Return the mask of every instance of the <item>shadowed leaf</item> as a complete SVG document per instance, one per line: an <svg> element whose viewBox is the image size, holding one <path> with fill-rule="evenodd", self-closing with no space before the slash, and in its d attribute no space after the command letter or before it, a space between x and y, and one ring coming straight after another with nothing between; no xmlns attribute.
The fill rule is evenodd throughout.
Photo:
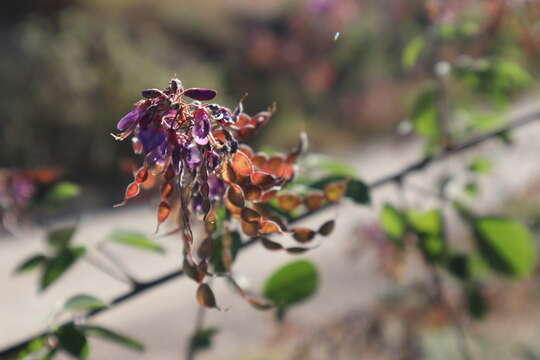
<svg viewBox="0 0 540 360"><path fill-rule="evenodd" d="M198 351L202 350L207 349L211 346L213 336L217 334L218 330L217 328L203 328L197 330L192 336L190 340L190 354L194 354Z"/></svg>
<svg viewBox="0 0 540 360"><path fill-rule="evenodd" d="M61 326L55 333L57 337L59 342L59 346L78 359L86 359L88 355L89 351L89 346L86 337L83 332L74 325L70 323Z"/></svg>
<svg viewBox="0 0 540 360"><path fill-rule="evenodd" d="M26 273L47 262L47 257L41 254L37 254L30 257L25 260L19 265L17 267L15 270L16 273Z"/></svg>
<svg viewBox="0 0 540 360"><path fill-rule="evenodd" d="M47 240L48 244L56 250L60 251L68 246L76 230L76 226L68 226L50 231L47 235Z"/></svg>
<svg viewBox="0 0 540 360"><path fill-rule="evenodd" d="M127 336L103 327L94 325L85 325L80 328L82 329L87 336L98 337L124 346L136 351L140 352L144 351L144 345L137 340Z"/></svg>
<svg viewBox="0 0 540 360"><path fill-rule="evenodd" d="M330 235L333 231L335 227L335 220L329 220L322 224L318 230L318 233L321 235L326 236Z"/></svg>
<svg viewBox="0 0 540 360"><path fill-rule="evenodd" d="M45 265L45 269L42 275L40 282L40 287L41 291L43 291L56 281L63 274L81 257L83 256L86 251L84 247L75 247L77 248L65 249L58 254L54 257L49 259Z"/></svg>

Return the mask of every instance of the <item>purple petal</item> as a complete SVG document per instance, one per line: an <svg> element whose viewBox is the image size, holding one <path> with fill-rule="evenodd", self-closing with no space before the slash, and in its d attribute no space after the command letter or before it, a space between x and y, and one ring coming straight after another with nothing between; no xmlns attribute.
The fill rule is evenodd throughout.
<svg viewBox="0 0 540 360"><path fill-rule="evenodd" d="M127 114L118 122L117 127L118 130L123 131L135 125L139 120L142 112L139 108L136 108Z"/></svg>
<svg viewBox="0 0 540 360"><path fill-rule="evenodd" d="M155 128L148 128L146 129L140 129L137 136L141 143L143 147L143 153L147 154L165 141L165 135L161 129Z"/></svg>
<svg viewBox="0 0 540 360"><path fill-rule="evenodd" d="M226 188L226 183L220 179L213 175L210 175L208 179L210 197L213 198L218 198L222 197L225 192Z"/></svg>
<svg viewBox="0 0 540 360"><path fill-rule="evenodd" d="M207 137L210 131L211 125L210 121L206 112L202 109L198 109L195 114L195 121L193 133L195 142L200 145L205 145L209 142Z"/></svg>
<svg viewBox="0 0 540 360"><path fill-rule="evenodd" d="M184 91L183 95L187 96L193 99L201 101L205 101L213 99L217 94L216 90L205 88L191 88Z"/></svg>
<svg viewBox="0 0 540 360"><path fill-rule="evenodd" d="M192 144L190 144L187 148L187 153L186 160L190 169L192 169L198 166L201 162L201 155L200 151L197 146L198 145Z"/></svg>

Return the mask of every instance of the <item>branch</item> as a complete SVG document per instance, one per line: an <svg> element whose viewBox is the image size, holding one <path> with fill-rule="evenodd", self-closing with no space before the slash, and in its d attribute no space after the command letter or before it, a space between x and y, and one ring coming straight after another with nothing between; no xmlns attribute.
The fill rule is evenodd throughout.
<svg viewBox="0 0 540 360"><path fill-rule="evenodd" d="M507 125L497 130L480 135L462 143L445 149L437 154L426 156L410 165L395 173L381 178L368 185L372 190L393 182L399 183L406 177L413 173L417 172L426 168L432 164L458 154L499 136L513 129L526 125L535 121L540 120L540 109L519 117ZM89 312L86 315L86 319L91 318L98 314L112 309L119 305L148 291L183 275L182 269L178 269L149 281L137 284L129 291L113 299L109 307ZM0 351L0 358L18 352L33 340L39 337L45 336L50 332L44 331L26 339L7 347ZM294 219L292 222L297 222L329 207L327 206L318 211L304 214ZM247 248L256 243L256 239L253 238L242 244L239 250Z"/></svg>

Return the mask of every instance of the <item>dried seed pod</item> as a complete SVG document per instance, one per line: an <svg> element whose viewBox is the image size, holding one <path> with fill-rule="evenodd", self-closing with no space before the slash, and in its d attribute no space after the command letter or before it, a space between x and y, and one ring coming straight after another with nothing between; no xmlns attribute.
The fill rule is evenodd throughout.
<svg viewBox="0 0 540 360"><path fill-rule="evenodd" d="M262 192L261 188L255 185L250 184L246 186L245 191L245 196L246 200L250 201L254 201L258 200L261 196Z"/></svg>
<svg viewBox="0 0 540 360"><path fill-rule="evenodd" d="M333 232L335 225L335 220L330 220L321 225L318 231L319 234L324 236L328 236L329 235Z"/></svg>
<svg viewBox="0 0 540 360"><path fill-rule="evenodd" d="M283 194L278 196L278 200L280 208L285 211L291 211L295 209L300 205L302 201L300 197L296 195L292 194Z"/></svg>
<svg viewBox="0 0 540 360"><path fill-rule="evenodd" d="M244 196L243 191L240 186L231 183L227 190L225 196L225 198L229 201L235 206L239 208L243 208L245 203L245 199Z"/></svg>
<svg viewBox="0 0 540 360"><path fill-rule="evenodd" d="M217 306L217 305L215 297L213 292L210 287L206 284L205 283L201 283L198 288L196 293L196 297L200 305L209 308L215 308L219 310L221 309Z"/></svg>
<svg viewBox="0 0 540 360"><path fill-rule="evenodd" d="M314 211L319 209L323 206L324 202L325 199L323 195L318 192L311 192L305 196L303 201L306 208L310 211Z"/></svg>
<svg viewBox="0 0 540 360"><path fill-rule="evenodd" d="M275 177L265 172L260 171L256 171L251 174L250 179L251 179L251 183L258 186L262 189L265 190L269 189L273 186L275 185Z"/></svg>
<svg viewBox="0 0 540 360"><path fill-rule="evenodd" d="M314 238L317 233L314 231L308 228L294 228L296 229L292 229L294 239L301 243L304 243L309 242Z"/></svg>
<svg viewBox="0 0 540 360"><path fill-rule="evenodd" d="M241 151L237 151L232 158L231 165L234 170L235 174L245 176L250 176L253 172L253 166L248 156Z"/></svg>
<svg viewBox="0 0 540 360"><path fill-rule="evenodd" d="M260 223L260 227L259 232L262 234L267 234L282 233L281 229L277 223L271 220L265 220Z"/></svg>
<svg viewBox="0 0 540 360"><path fill-rule="evenodd" d="M148 176L149 173L147 169L143 167L141 167L137 172L135 176L135 182L140 183L138 184L143 183L147 180Z"/></svg>
<svg viewBox="0 0 540 360"><path fill-rule="evenodd" d="M260 240L262 245L267 249L270 250L279 250L283 249L283 246L280 244L269 239L265 237L259 237Z"/></svg>
<svg viewBox="0 0 540 360"><path fill-rule="evenodd" d="M165 184L164 182L161 188L161 195L164 200L168 198L169 198L173 191L173 186L170 182L166 182Z"/></svg>
<svg viewBox="0 0 540 360"><path fill-rule="evenodd" d="M253 237L252 236L257 236L259 229L259 223L257 222L250 222L243 220L242 219L241 224L242 231L245 235Z"/></svg>
<svg viewBox="0 0 540 360"><path fill-rule="evenodd" d="M121 203L114 205L114 207L118 207L122 206L126 204L128 200L138 195L140 191L140 187L138 183L134 182L133 182L127 186L125 193L124 199Z"/></svg>
<svg viewBox="0 0 540 360"><path fill-rule="evenodd" d="M171 210L170 206L166 201L162 201L159 206L157 211L158 225L163 222L167 219L169 215Z"/></svg>
<svg viewBox="0 0 540 360"><path fill-rule="evenodd" d="M336 182L328 184L325 188L324 191L325 196L328 202L333 203L338 202L341 200L345 193L346 189L346 182L340 181L341 182Z"/></svg>
<svg viewBox="0 0 540 360"><path fill-rule="evenodd" d="M258 223L261 219L261 215L256 211L252 209L245 207L241 210L241 219L247 222L256 222Z"/></svg>

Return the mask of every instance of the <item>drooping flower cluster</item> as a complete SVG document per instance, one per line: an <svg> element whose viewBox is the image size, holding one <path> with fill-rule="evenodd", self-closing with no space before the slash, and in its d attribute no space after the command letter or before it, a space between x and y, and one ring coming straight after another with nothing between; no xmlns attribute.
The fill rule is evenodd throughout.
<svg viewBox="0 0 540 360"><path fill-rule="evenodd" d="M233 111L221 105L204 103L214 98L218 92L211 89L195 88L184 89L179 79L173 79L164 90L150 89L142 91L142 99L135 104L135 108L121 119L116 127L122 132L113 136L119 141L131 136L134 153L144 155L143 165L135 172L133 182L127 186L123 204L139 194L141 186L150 174L163 180L161 187L161 201L157 211L158 226L170 216L173 199L178 199L180 211L179 225L184 241L184 271L200 283L203 295L208 291L202 282L207 273L206 265L212 254L212 235L217 229L216 206L223 206L231 217L239 221L242 232L249 237L259 237L265 246L272 249L283 249L295 254L308 249L298 247L286 248L265 238L269 234L290 233L299 242L309 242L316 234L327 235L333 229L333 222L327 222L316 231L304 228L289 229L283 218L264 204L276 198L281 208L295 209L302 201L299 197L278 193L295 177L297 157L305 150L307 141L303 135L298 146L286 155L280 154L269 156L263 153L256 153L248 146L238 142L246 139L269 120L273 112L273 108L251 116L243 112L242 100ZM190 221L193 213L203 215L207 236L195 251ZM223 262L226 271L230 273L230 231L225 230L223 244ZM313 196L305 198L306 209L313 210ZM320 198L316 205L322 207L323 195L316 195ZM242 293L252 304L256 304L255 300Z"/></svg>

